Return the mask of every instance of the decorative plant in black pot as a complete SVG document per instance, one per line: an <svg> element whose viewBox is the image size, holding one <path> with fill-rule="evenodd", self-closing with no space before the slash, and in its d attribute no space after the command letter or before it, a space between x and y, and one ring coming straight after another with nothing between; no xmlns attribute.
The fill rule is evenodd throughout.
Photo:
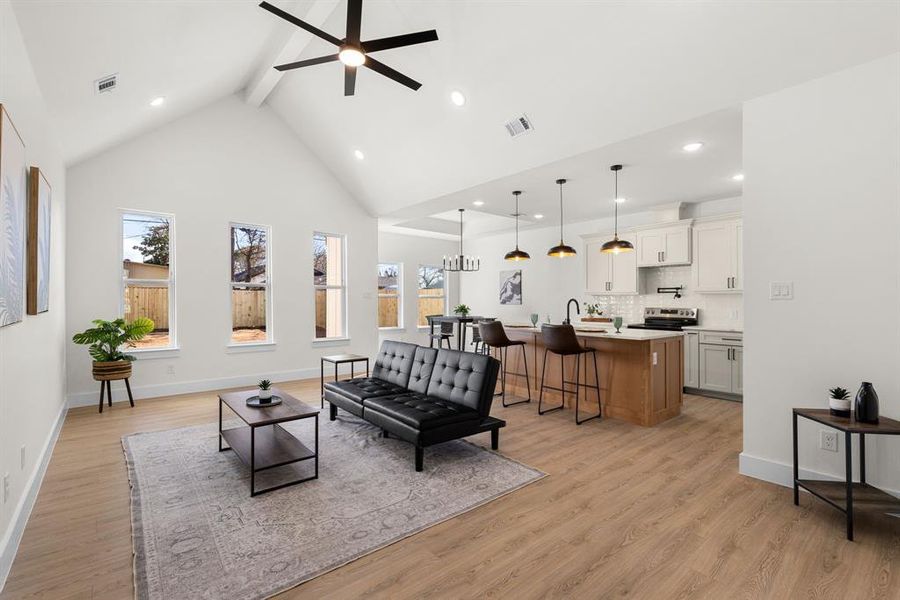
<svg viewBox="0 0 900 600"><path fill-rule="evenodd" d="M851 413L850 406L850 394L845 388L839 387L834 387L829 390L829 403L830 413L835 416L846 417L850 417Z"/></svg>
<svg viewBox="0 0 900 600"><path fill-rule="evenodd" d="M136 357L122 352L121 348L127 344L138 341L154 330L155 326L153 320L146 318L138 318L128 324L121 318L113 321L99 320L91 321L95 326L80 333L75 334L72 339L76 344L87 345L89 353L93 360L92 366L94 379L98 380L103 379L130 377L132 369L131 363Z"/></svg>

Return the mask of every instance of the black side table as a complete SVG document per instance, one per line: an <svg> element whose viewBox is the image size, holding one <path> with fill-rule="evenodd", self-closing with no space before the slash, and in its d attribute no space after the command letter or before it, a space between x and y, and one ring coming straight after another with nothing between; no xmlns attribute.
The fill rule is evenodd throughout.
<svg viewBox="0 0 900 600"><path fill-rule="evenodd" d="M860 423L851 418L833 416L828 409L814 409L794 408L792 417L793 443L793 460L794 504L799 506L799 488L803 488L815 496L846 514L847 539L853 541L853 519L854 509L867 509L883 512L900 512L900 500L866 482L865 456L865 435L900 435L900 421L882 417L878 424ZM836 481L800 479L798 459L798 416L803 417L844 432L845 466L846 481ZM853 433L859 434L859 483L853 483L852 476L851 437Z"/></svg>
<svg viewBox="0 0 900 600"><path fill-rule="evenodd" d="M324 409L324 366L325 362L333 363L334 367L334 381L338 381L338 369L339 365L349 363L351 370L350 378L354 378L354 364L357 362L365 362L366 366L366 377L369 377L369 358L365 356L354 354L340 354L320 357L320 407Z"/></svg>

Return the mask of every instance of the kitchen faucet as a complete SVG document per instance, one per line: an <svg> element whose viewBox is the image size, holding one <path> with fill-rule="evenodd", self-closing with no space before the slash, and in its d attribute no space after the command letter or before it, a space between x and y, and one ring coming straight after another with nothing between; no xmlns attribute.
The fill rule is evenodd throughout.
<svg viewBox="0 0 900 600"><path fill-rule="evenodd" d="M574 301L575 304L576 314L580 316L580 309L578 301L574 298L572 298L567 302L566 311L567 316L563 324L571 324L570 311L571 305Z"/></svg>

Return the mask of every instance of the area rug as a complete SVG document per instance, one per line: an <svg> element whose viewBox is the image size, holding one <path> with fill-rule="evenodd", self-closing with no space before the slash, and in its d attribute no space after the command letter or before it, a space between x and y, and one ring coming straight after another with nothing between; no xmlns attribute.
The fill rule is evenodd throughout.
<svg viewBox="0 0 900 600"><path fill-rule="evenodd" d="M382 438L381 430L351 416L331 422L324 411L320 416L320 478L250 498L248 470L231 451L217 452L217 424L126 436L123 441L131 487L136 596L141 599L229 598L252 599L269 597L372 552L516 490L543 477L544 473L465 441L448 442L425 450L425 472L414 471L413 446L402 441ZM310 419L286 425L311 448L314 425ZM311 473L311 461L272 471L297 469L292 475ZM257 485L269 485L257 474Z"/></svg>

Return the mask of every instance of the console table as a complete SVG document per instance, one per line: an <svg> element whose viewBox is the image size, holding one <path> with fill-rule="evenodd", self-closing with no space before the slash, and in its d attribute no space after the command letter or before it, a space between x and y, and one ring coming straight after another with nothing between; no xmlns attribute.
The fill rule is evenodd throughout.
<svg viewBox="0 0 900 600"><path fill-rule="evenodd" d="M792 417L794 504L799 506L799 488L803 488L815 496L846 514L847 539L853 541L853 518L855 509L866 509L884 512L900 512L900 500L866 482L865 450L866 435L900 435L900 421L882 417L877 424L857 422L853 418L839 417L830 414L829 409L814 409L794 408ZM845 470L845 481L836 481L800 479L798 459L798 417L802 417L844 432ZM851 437L854 433L859 435L859 483L852 482L852 466Z"/></svg>

